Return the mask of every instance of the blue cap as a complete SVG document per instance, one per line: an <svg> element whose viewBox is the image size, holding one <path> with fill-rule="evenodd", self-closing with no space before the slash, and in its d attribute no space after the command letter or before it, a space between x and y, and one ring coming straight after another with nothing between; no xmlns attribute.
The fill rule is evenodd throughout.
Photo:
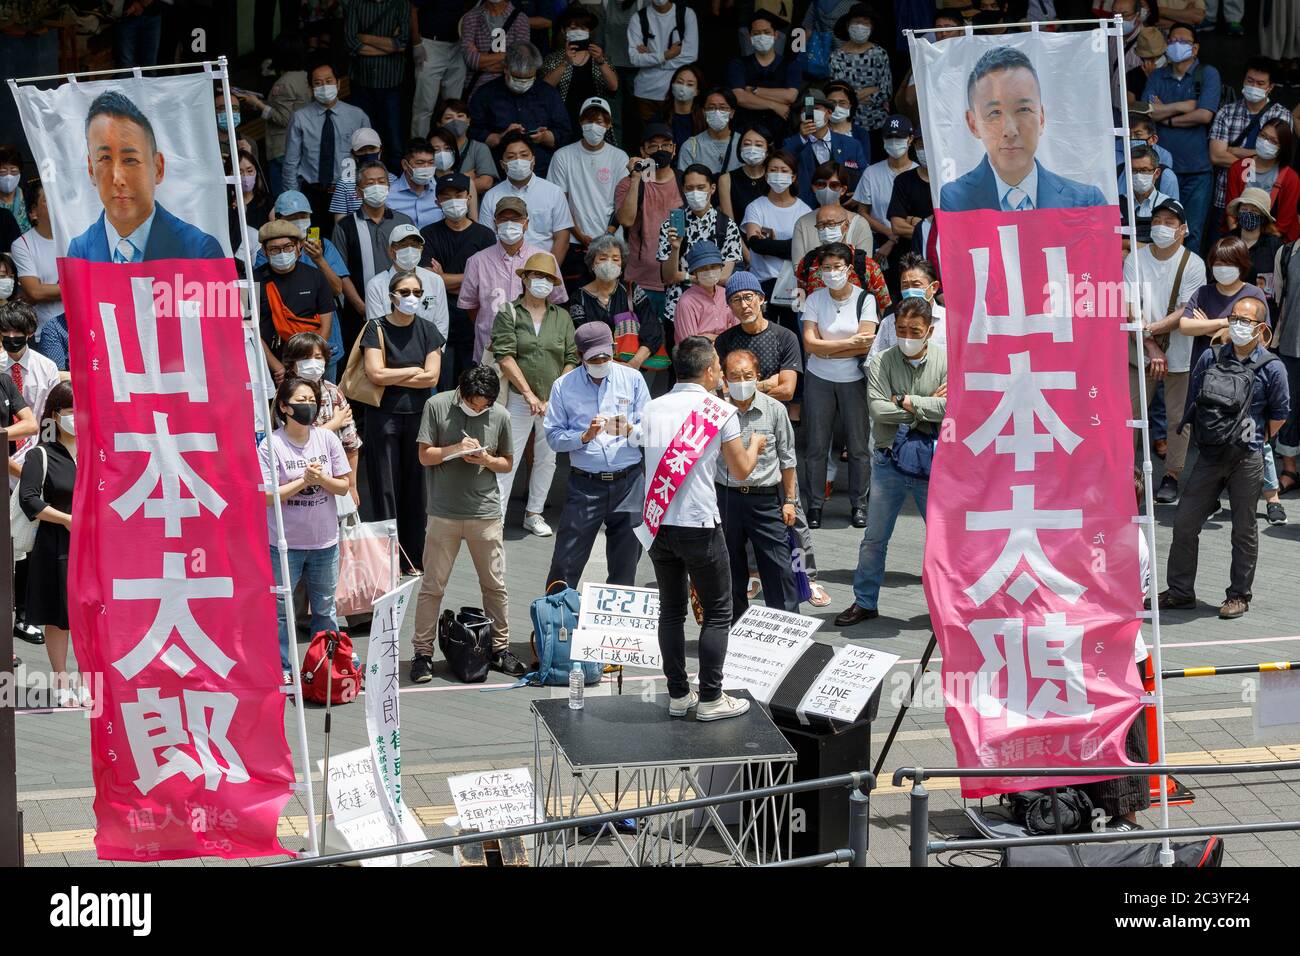
<svg viewBox="0 0 1300 956"><path fill-rule="evenodd" d="M311 207L307 198L302 192L295 190L287 190L279 195L275 202L274 208L277 215L282 217L295 215L306 212L311 213Z"/></svg>
<svg viewBox="0 0 1300 956"><path fill-rule="evenodd" d="M909 118L902 115L895 115L888 118L884 127L883 138L902 138L913 135L913 127Z"/></svg>
<svg viewBox="0 0 1300 956"><path fill-rule="evenodd" d="M734 273L727 283L725 291L728 300L738 293L748 291L754 292L762 296L763 292L760 282L753 273L746 271L740 271Z"/></svg>
<svg viewBox="0 0 1300 956"><path fill-rule="evenodd" d="M704 240L694 243L687 253L686 260L688 273L710 265L719 265L723 264L723 258L717 245L711 241Z"/></svg>

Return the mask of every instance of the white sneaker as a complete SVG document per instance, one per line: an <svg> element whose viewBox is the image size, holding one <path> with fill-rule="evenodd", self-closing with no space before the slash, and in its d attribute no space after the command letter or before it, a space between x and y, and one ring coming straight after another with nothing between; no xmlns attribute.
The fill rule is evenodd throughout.
<svg viewBox="0 0 1300 956"><path fill-rule="evenodd" d="M76 708L82 706L75 692L69 688L59 688L56 695L57 701L57 706L61 708Z"/></svg>
<svg viewBox="0 0 1300 956"><path fill-rule="evenodd" d="M523 521L523 528L527 531L539 537L548 537L553 534L552 529L545 521L541 514L528 514Z"/></svg>
<svg viewBox="0 0 1300 956"><path fill-rule="evenodd" d="M696 707L699 701L698 694L694 691L688 691L688 694L680 698L670 698L669 709L669 717L682 717L686 716L689 710Z"/></svg>
<svg viewBox="0 0 1300 956"><path fill-rule="evenodd" d="M696 709L696 721L708 721L740 716L748 711L750 704L748 700L737 699L723 693L718 699L710 702L700 702Z"/></svg>

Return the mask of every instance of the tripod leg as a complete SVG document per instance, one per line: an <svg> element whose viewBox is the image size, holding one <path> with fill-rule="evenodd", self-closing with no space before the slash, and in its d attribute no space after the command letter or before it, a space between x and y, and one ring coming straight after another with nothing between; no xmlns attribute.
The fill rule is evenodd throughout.
<svg viewBox="0 0 1300 956"><path fill-rule="evenodd" d="M915 696L919 682L926 671L932 654L937 645L936 635L932 632L931 636L919 665L913 676L907 701L901 706L885 742L873 770L873 775L878 777L901 725L903 719Z"/></svg>

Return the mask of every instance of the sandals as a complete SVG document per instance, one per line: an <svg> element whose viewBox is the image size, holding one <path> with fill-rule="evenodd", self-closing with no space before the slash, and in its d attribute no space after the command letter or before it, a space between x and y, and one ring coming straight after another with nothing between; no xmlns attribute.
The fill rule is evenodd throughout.
<svg viewBox="0 0 1300 956"><path fill-rule="evenodd" d="M1279 495L1286 494L1297 489L1300 485L1300 473L1290 470L1284 470L1279 472L1278 478L1279 482ZM1284 483L1284 479L1291 479L1289 484Z"/></svg>
<svg viewBox="0 0 1300 956"><path fill-rule="evenodd" d="M831 602L831 598L829 594L823 586L818 582L814 581L811 584L812 595L809 600L810 604L815 607L822 608L828 606Z"/></svg>
<svg viewBox="0 0 1300 956"><path fill-rule="evenodd" d="M761 579L757 576L750 576L747 589L747 598L752 601L757 597L761 590Z"/></svg>

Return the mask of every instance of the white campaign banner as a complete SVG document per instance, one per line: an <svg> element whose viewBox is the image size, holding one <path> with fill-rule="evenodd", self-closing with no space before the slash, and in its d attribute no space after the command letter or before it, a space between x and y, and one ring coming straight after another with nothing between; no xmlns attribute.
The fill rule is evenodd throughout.
<svg viewBox="0 0 1300 956"><path fill-rule="evenodd" d="M822 626L822 620L751 604L729 632L727 653L723 671L723 689L747 690L755 700L767 704L789 671L812 643L812 635Z"/></svg>
<svg viewBox="0 0 1300 956"><path fill-rule="evenodd" d="M797 708L798 714L817 715L845 722L852 722L864 709L878 686L899 659L898 655L881 652L860 645L846 645L836 648L835 654L808 689Z"/></svg>
<svg viewBox="0 0 1300 956"><path fill-rule="evenodd" d="M403 819L399 700L400 630L418 580L412 579L374 601L365 670L365 704L366 722L377 781L383 788L397 820Z"/></svg>
<svg viewBox="0 0 1300 956"><path fill-rule="evenodd" d="M10 83L47 197L57 255L103 262L112 261L120 238L137 244L137 261L179 258L230 258L226 179L217 132L213 74L200 72L182 76L122 76L104 80L68 82L50 89Z"/></svg>
<svg viewBox="0 0 1300 956"><path fill-rule="evenodd" d="M598 662L655 669L662 668L658 640L659 592L654 589L583 583L581 587L581 601L578 624L572 638L571 659L576 662Z"/></svg>
<svg viewBox="0 0 1300 956"><path fill-rule="evenodd" d="M399 826L395 826L385 794L378 783L370 747L363 747L334 756L330 762L327 795L332 817L327 830L327 844L336 844L340 850L363 850L421 841L427 838L413 813L404 815ZM361 861L363 866L405 866L427 858L433 854L425 852L384 857ZM318 767L323 767L323 761L318 761Z"/></svg>

